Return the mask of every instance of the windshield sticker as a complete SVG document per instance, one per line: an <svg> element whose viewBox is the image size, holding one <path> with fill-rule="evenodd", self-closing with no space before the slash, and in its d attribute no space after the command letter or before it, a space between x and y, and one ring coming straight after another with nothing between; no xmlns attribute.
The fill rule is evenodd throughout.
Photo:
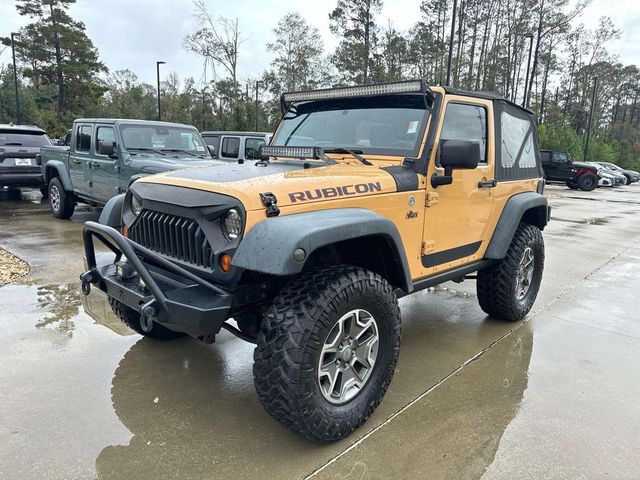
<svg viewBox="0 0 640 480"><path fill-rule="evenodd" d="M413 134L417 132L419 124L419 121L410 121L408 127L407 134Z"/></svg>

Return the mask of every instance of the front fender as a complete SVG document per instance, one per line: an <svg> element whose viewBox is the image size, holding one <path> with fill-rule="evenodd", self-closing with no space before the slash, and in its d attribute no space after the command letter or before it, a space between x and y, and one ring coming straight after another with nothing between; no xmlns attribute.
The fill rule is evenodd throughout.
<svg viewBox="0 0 640 480"><path fill-rule="evenodd" d="M125 194L120 194L111 198L104 207L100 215L98 222L101 224L109 226L118 229L123 226L122 214L122 210L124 202Z"/></svg>
<svg viewBox="0 0 640 480"><path fill-rule="evenodd" d="M379 236L384 238L395 251L397 265L401 270L402 285L398 285L409 293L413 288L408 264L400 235L395 225L388 219L370 210L357 208L347 208L304 213L272 218L260 222L251 228L241 242L233 258L233 265L245 269L279 276L294 275L302 271L305 261L319 248L342 241L365 237ZM294 251L301 247L306 253L305 260L298 262L293 258Z"/></svg>

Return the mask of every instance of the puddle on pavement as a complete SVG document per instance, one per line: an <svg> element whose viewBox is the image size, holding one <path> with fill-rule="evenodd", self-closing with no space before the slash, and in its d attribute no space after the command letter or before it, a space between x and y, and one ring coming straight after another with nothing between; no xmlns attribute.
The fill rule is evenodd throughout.
<svg viewBox="0 0 640 480"><path fill-rule="evenodd" d="M553 221L558 221L572 223L576 224L593 225L605 225L609 223L611 219L617 218L616 216L602 217L598 217L583 219L568 219L560 218L552 216L551 219Z"/></svg>

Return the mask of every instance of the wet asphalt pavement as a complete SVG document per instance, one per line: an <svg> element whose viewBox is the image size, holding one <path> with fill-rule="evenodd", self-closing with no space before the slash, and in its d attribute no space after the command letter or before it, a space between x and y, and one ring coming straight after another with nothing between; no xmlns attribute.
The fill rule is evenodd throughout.
<svg viewBox="0 0 640 480"><path fill-rule="evenodd" d="M0 198L0 245L31 264L31 274L0 289L0 317L4 332L0 339L0 479L223 478L351 478L636 478L640 438L640 320L638 305L640 282L640 185L584 193L548 186L553 220L544 233L547 255L543 285L534 309L524 322L509 325L486 317L477 305L474 282L452 283L402 298L403 342L395 377L380 407L363 427L346 440L321 447L304 441L274 421L262 409L252 388L252 346L223 331L215 344L208 346L188 338L162 343L142 338L124 327L112 314L103 296L95 291L86 299L79 293L78 275L82 270L81 223L98 218L98 211L80 207L70 222L54 219L36 191L28 191L19 199Z"/></svg>

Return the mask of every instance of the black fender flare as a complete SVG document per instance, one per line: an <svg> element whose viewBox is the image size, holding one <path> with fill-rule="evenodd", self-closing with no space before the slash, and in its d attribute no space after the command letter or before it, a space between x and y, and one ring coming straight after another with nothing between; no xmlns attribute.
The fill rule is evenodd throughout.
<svg viewBox="0 0 640 480"><path fill-rule="evenodd" d="M57 160L50 160L45 163L44 168L43 176L45 184L49 184L51 180L54 176L57 176L60 180L65 191L73 192L73 185L69 173L68 169L64 162ZM51 170L55 170L58 175L50 175Z"/></svg>
<svg viewBox="0 0 640 480"><path fill-rule="evenodd" d="M394 251L396 267L401 269L399 277L401 285L394 285L410 293L413 288L410 271L401 237L394 223L387 218L370 210L359 208L347 208L316 211L269 218L256 224L246 233L234 255L232 264L243 269L281 276L294 275L301 272L307 259L319 248L347 240L376 236L384 238ZM305 259L299 262L294 259L294 251L300 248L306 252Z"/></svg>
<svg viewBox="0 0 640 480"><path fill-rule="evenodd" d="M99 217L98 223L118 229L123 226L122 214L122 210L124 202L125 194L118 194L107 201Z"/></svg>
<svg viewBox="0 0 640 480"><path fill-rule="evenodd" d="M524 192L515 195L509 198L506 203L486 251L484 258L489 259L500 259L504 258L518 226L523 220L527 223L534 225L543 230L547 224L550 216L550 210L547 199L541 194L534 192Z"/></svg>

